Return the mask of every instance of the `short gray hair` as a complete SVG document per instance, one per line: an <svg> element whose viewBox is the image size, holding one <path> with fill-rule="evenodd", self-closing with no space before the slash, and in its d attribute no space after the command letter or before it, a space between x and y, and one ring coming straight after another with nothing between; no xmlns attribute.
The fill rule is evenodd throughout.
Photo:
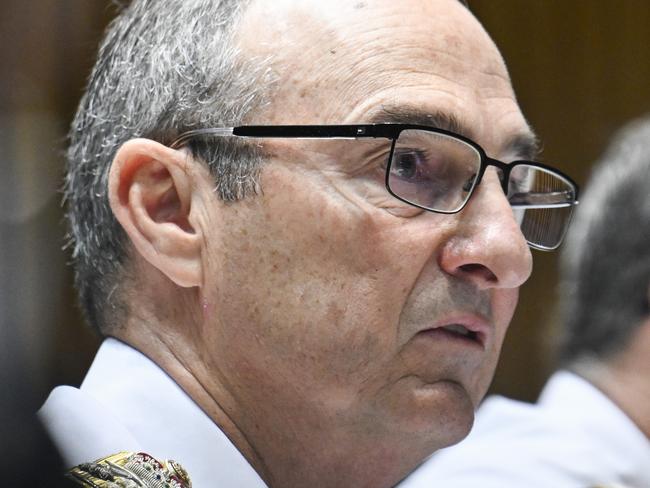
<svg viewBox="0 0 650 488"><path fill-rule="evenodd" d="M605 360L624 348L641 321L649 314L648 294L650 282L650 117L632 123L619 132L598 164L580 204L562 255L562 272L561 301L565 335L560 353L564 362L569 363L586 358Z"/></svg>
<svg viewBox="0 0 650 488"><path fill-rule="evenodd" d="M70 131L67 155L67 172L64 189L76 282L82 307L89 322L105 333L120 325L128 311L122 284L128 275L126 235L111 211L107 196L107 175L116 151L126 140L143 136L168 145L180 132L193 128L227 125L242 121L248 113L262 105L271 86L263 62L241 59L235 46L236 24L248 0L135 0L122 10L109 26L100 48L98 58ZM259 159L252 148L236 141L224 140L206 144L191 144L193 155L207 163L216 180L216 193L225 200L236 200L255 192Z"/></svg>

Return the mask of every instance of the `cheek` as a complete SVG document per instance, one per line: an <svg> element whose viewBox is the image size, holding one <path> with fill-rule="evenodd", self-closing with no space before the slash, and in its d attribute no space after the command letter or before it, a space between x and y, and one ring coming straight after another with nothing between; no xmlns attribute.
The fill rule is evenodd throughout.
<svg viewBox="0 0 650 488"><path fill-rule="evenodd" d="M400 308L395 302L394 282L387 267L381 227L356 207L344 205L321 189L310 187L304 179L271 173L261 187L276 189L249 201L232 205L227 218L221 225L229 231L222 236L222 244L214 257L219 263L211 285L216 312L222 322L217 342L221 354L227 355L236 364L245 361L252 373L280 377L284 375L307 382L318 380L319 384L353 382L355 377L367 376L372 364L371 358L382 358L394 346L395 330Z"/></svg>

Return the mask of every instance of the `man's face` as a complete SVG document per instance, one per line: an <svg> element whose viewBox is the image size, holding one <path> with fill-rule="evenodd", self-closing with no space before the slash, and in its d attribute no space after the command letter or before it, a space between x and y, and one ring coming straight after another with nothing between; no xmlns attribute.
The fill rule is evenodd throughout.
<svg viewBox="0 0 650 488"><path fill-rule="evenodd" d="M258 141L270 158L261 171L261 195L232 205L216 201L205 226L212 230L206 241L204 303L206 361L215 379L231 398L230 414L242 428L262 437L310 432L325 439L381 445L384 440L425 444L433 449L456 442L469 432L474 410L491 381L504 335L517 302L518 288L531 273L531 256L492 168L464 210L454 216L422 212L390 196L382 184L387 141L275 140ZM397 113L412 119L456 118L464 132L495 158L515 159L507 141L529 131L515 100L501 56L479 25L456 0L339 2L255 2L241 25L243 52L272 59L279 87L266 111L250 115L250 123L297 124L364 123ZM455 323L477 332L468 338L454 332ZM271 428L291 422L291 429Z"/></svg>

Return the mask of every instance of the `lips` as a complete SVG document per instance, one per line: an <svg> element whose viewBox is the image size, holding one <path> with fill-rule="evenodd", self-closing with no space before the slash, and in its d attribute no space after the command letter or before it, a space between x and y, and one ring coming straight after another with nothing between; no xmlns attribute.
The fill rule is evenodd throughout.
<svg viewBox="0 0 650 488"><path fill-rule="evenodd" d="M450 339L460 340L479 345L484 348L487 342L489 336L493 328L487 320L480 316L472 314L461 314L463 315L448 316L437 321L436 323L420 332L429 335L439 335L443 334Z"/></svg>
<svg viewBox="0 0 650 488"><path fill-rule="evenodd" d="M464 325L460 324L449 324L451 325L442 326L441 328L446 331L453 334L459 335L466 338L476 340L477 333L468 329Z"/></svg>

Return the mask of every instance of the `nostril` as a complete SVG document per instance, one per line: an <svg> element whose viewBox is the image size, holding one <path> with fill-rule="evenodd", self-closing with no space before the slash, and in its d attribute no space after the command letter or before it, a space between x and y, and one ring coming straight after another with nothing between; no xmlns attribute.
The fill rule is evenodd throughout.
<svg viewBox="0 0 650 488"><path fill-rule="evenodd" d="M487 282L494 283L498 281L497 276L491 271L486 267L480 264L476 263L471 263L462 265L458 268L462 273L470 275L477 276L483 280Z"/></svg>

